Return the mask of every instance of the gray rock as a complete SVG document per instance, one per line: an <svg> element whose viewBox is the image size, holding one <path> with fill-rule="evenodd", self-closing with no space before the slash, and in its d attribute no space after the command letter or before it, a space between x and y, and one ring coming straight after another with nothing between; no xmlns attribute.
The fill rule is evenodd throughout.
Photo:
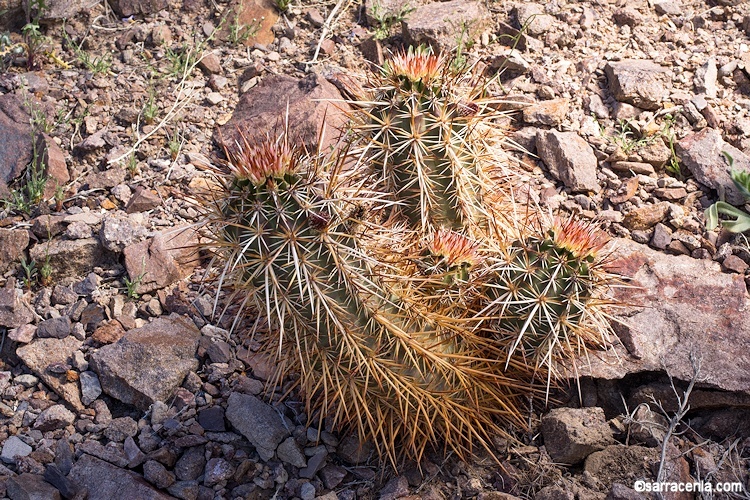
<svg viewBox="0 0 750 500"><path fill-rule="evenodd" d="M50 407L40 413L35 422L33 428L42 431L48 431L60 429L72 424L75 419L75 414L70 411L63 405L59 404Z"/></svg>
<svg viewBox="0 0 750 500"><path fill-rule="evenodd" d="M15 457L17 456L24 457L29 455L32 451L32 447L27 444L18 437L16 436L10 436L4 441L0 455L0 459L6 463L15 463Z"/></svg>
<svg viewBox="0 0 750 500"><path fill-rule="evenodd" d="M357 437L356 433L352 433L343 437L337 449L336 454L341 458L350 464L355 465L367 461L372 453L372 445L368 442L363 442Z"/></svg>
<svg viewBox="0 0 750 500"><path fill-rule="evenodd" d="M197 500L204 489L197 481L177 481L166 490L175 497L182 500Z"/></svg>
<svg viewBox="0 0 750 500"><path fill-rule="evenodd" d="M0 273L4 273L7 269L17 265L24 251L28 245L30 240L29 235L29 231L25 229L10 229L0 228Z"/></svg>
<svg viewBox="0 0 750 500"><path fill-rule="evenodd" d="M132 195L125 208L126 213L131 214L141 212L146 212L155 208L159 207L162 203L161 197L155 192L149 189L146 189L141 186L139 186Z"/></svg>
<svg viewBox="0 0 750 500"><path fill-rule="evenodd" d="M27 324L20 327L8 330L8 338L16 342L23 344L27 344L33 340L35 336L37 328L35 325Z"/></svg>
<svg viewBox="0 0 750 500"><path fill-rule="evenodd" d="M683 7L680 5L679 0L654 0L653 5L656 12L661 15L676 16L680 15L683 11Z"/></svg>
<svg viewBox="0 0 750 500"><path fill-rule="evenodd" d="M72 406L75 410L79 411L84 409L78 386L75 382L68 381L66 377L48 371L47 367L53 364L67 364L74 354L82 346L82 342L71 335L63 339L48 338L44 339L37 339L27 345L17 348L16 352L20 359L48 386Z"/></svg>
<svg viewBox="0 0 750 500"><path fill-rule="evenodd" d="M76 451L90 455L122 468L127 467L129 461L123 450L123 447L117 443L109 443L105 446L98 442L92 439L88 439L78 445Z"/></svg>
<svg viewBox="0 0 750 500"><path fill-rule="evenodd" d="M640 60L624 60L616 62L608 62L604 69L609 82L609 89L617 100L631 104L639 108L650 110L658 109L661 102L668 97L668 91L671 84L671 72L666 68L660 66L650 61Z"/></svg>
<svg viewBox="0 0 750 500"><path fill-rule="evenodd" d="M111 441L116 442L123 442L126 438L135 436L138 432L138 424L132 417L125 417L113 418L104 430L104 436Z"/></svg>
<svg viewBox="0 0 750 500"><path fill-rule="evenodd" d="M199 411L197 418L198 422L204 430L214 432L225 432L226 430L224 419L225 412L223 408L219 406L213 406Z"/></svg>
<svg viewBox="0 0 750 500"><path fill-rule="evenodd" d="M40 380L36 376L28 374L21 374L14 378L14 382L26 388L30 388L36 386Z"/></svg>
<svg viewBox="0 0 750 500"><path fill-rule="evenodd" d="M138 283L134 291L139 294L148 293L167 286L190 275L198 262L198 256L196 248L197 236L193 229L182 227L177 227L157 234L152 238L124 248L125 264L130 280Z"/></svg>
<svg viewBox="0 0 750 500"><path fill-rule="evenodd" d="M123 445L123 451L125 455L128 460L128 468L134 468L141 464L146 460L146 456L140 449L131 435L125 438Z"/></svg>
<svg viewBox="0 0 750 500"><path fill-rule="evenodd" d="M97 273L89 272L84 279L77 282L73 285L73 290L79 295L84 296L88 296L97 290L101 283L101 277L96 274Z"/></svg>
<svg viewBox="0 0 750 500"><path fill-rule="evenodd" d="M651 238L651 246L660 250L664 250L668 247L672 240L672 230L668 228L668 227L661 223L657 223L654 229L653 234Z"/></svg>
<svg viewBox="0 0 750 500"><path fill-rule="evenodd" d="M172 485L175 481L175 477L173 473L169 472L162 464L154 460L148 460L143 465L143 469L144 477L148 482L161 489L165 489Z"/></svg>
<svg viewBox="0 0 750 500"><path fill-rule="evenodd" d="M90 361L91 367L98 375L103 391L116 399L135 406L144 411L156 401L163 401L170 397L180 385L188 372L198 369L198 362L195 358L200 333L192 322L176 314L165 317L161 317L140 328L131 330L116 343L104 346L92 355Z"/></svg>
<svg viewBox="0 0 750 500"><path fill-rule="evenodd" d="M694 259L688 256L671 256L622 238L615 242L615 258L610 269L628 278L629 287L615 289L615 299L626 305L616 311L613 326L622 343L609 352L603 352L582 363L580 375L606 379L618 379L633 373L668 370L673 377L682 380L690 380L694 372L690 359L693 354L701 358L700 381L706 386L750 394L750 327L745 312L749 306L745 282L742 275L722 273L719 263L704 259Z"/></svg>
<svg viewBox="0 0 750 500"><path fill-rule="evenodd" d="M541 131L537 132L536 144L537 152L548 168L553 177L559 180L573 192L600 191L600 187L596 176L598 162L591 146L575 132L560 132L555 130Z"/></svg>
<svg viewBox="0 0 750 500"><path fill-rule="evenodd" d="M428 44L438 51L450 52L455 51L462 29L467 31L464 35L463 42L473 41L487 27L491 19L490 13L482 2L467 0L452 0L445 2L431 2L416 8L402 23L402 30L404 38L410 45Z"/></svg>
<svg viewBox="0 0 750 500"><path fill-rule="evenodd" d="M651 410L648 405L640 405L634 413L633 420L629 427L629 443L634 444L639 443L643 443L649 446L660 446L664 441L669 423L664 416Z"/></svg>
<svg viewBox="0 0 750 500"><path fill-rule="evenodd" d="M41 475L26 473L22 474L8 479L7 486L7 495L13 500L27 500L61 500L60 492L53 486L44 480Z"/></svg>
<svg viewBox="0 0 750 500"><path fill-rule="evenodd" d="M642 162L620 161L616 161L611 163L611 170L618 172L631 172L636 174L640 174L649 175L655 173L653 164Z"/></svg>
<svg viewBox="0 0 750 500"><path fill-rule="evenodd" d="M733 183L729 174L729 166L726 158L723 153L728 153L733 159L733 169L750 172L750 157L723 140L719 131L712 128L705 128L699 132L691 134L679 141L675 145L676 152L682 161L698 182L710 188L721 192L723 190L727 202L734 205L741 205L745 203L745 198Z"/></svg>
<svg viewBox="0 0 750 500"><path fill-rule="evenodd" d="M37 337L42 338L51 338L62 339L70 335L72 326L71 320L66 316L55 318L53 318L40 322L37 328Z"/></svg>
<svg viewBox="0 0 750 500"><path fill-rule="evenodd" d="M0 325L9 328L17 328L33 322L34 314L30 306L24 301L22 291L15 288L15 279L9 278L4 288L0 288Z"/></svg>
<svg viewBox="0 0 750 500"><path fill-rule="evenodd" d="M78 492L78 486L68 479L64 473L54 464L49 464L45 466L44 479L58 490L62 495L66 499L74 498Z"/></svg>
<svg viewBox="0 0 750 500"><path fill-rule="evenodd" d="M318 473L326 489L333 490L339 486L347 474L347 470L338 465L332 464L328 464Z"/></svg>
<svg viewBox="0 0 750 500"><path fill-rule="evenodd" d="M715 57L710 57L705 64L695 70L694 83L696 92L710 98L716 98L718 90L717 85L718 70Z"/></svg>
<svg viewBox="0 0 750 500"><path fill-rule="evenodd" d="M539 37L554 27L554 17L545 13L543 5L535 3L523 3L516 6L514 10L515 19L519 29L526 27L526 31L530 36Z"/></svg>
<svg viewBox="0 0 750 500"><path fill-rule="evenodd" d="M88 500L111 500L117 498L123 498L123 492L127 492L128 498L137 498L141 500L171 500L171 496L164 494L155 489L136 474L89 455L84 454L75 464L69 475L69 479L88 489Z"/></svg>
<svg viewBox="0 0 750 500"><path fill-rule="evenodd" d="M624 484L633 484L636 479L652 478L651 465L659 462L659 450L655 448L649 448L638 446L611 445L588 456L584 465L584 470L605 484L613 484L617 482Z"/></svg>
<svg viewBox="0 0 750 500"><path fill-rule="evenodd" d="M73 450L67 439L59 439L56 444L55 449L55 454L54 463L64 475L68 475L73 465Z"/></svg>
<svg viewBox="0 0 750 500"><path fill-rule="evenodd" d="M406 476L401 475L393 478L381 489L379 499L382 500L394 500L408 495L409 491L409 485Z"/></svg>
<svg viewBox="0 0 750 500"><path fill-rule="evenodd" d="M300 487L300 493L299 493L301 500L313 500L315 497L316 490L314 485L308 482L304 482Z"/></svg>
<svg viewBox="0 0 750 500"><path fill-rule="evenodd" d="M300 142L310 147L315 147L324 119L326 126L326 137L322 149L326 150L338 141L334 130L338 130L348 122L344 111L349 107L341 102L341 95L334 85L319 76L312 74L302 80L285 75L273 75L266 78L256 87L241 96L230 120L225 125L218 127L213 139L231 149L238 138L238 129L251 131L251 139L262 139L282 125L279 117L285 116L288 105L289 121L292 136L299 137ZM278 99L278 95L284 95L283 99Z"/></svg>
<svg viewBox="0 0 750 500"><path fill-rule="evenodd" d="M79 379L81 391L81 400L84 405L88 406L101 395L102 391L101 385L97 376L93 371L84 371L79 374Z"/></svg>
<svg viewBox="0 0 750 500"><path fill-rule="evenodd" d="M541 427L546 449L555 463L574 465L583 461L587 456L608 446L615 443L612 431L606 421L603 409L596 407L579 409L571 408L562 408L554 409L542 418Z"/></svg>
<svg viewBox="0 0 750 500"><path fill-rule="evenodd" d="M285 423L283 417L274 409L254 396L233 392L229 397L226 414L227 418L234 428L247 438L256 449L263 460L267 461L271 459L278 445L291 434Z"/></svg>
<svg viewBox="0 0 750 500"><path fill-rule="evenodd" d="M78 295L71 287L67 286L60 285L56 285L53 290L51 297L51 304L56 305L58 304L63 305L70 305L74 303L78 300Z"/></svg>
<svg viewBox="0 0 750 500"><path fill-rule="evenodd" d="M174 470L177 479L183 481L192 481L197 479L204 471L206 465L205 454L205 446L195 446L187 449L176 463Z"/></svg>
<svg viewBox="0 0 750 500"><path fill-rule="evenodd" d="M147 230L141 225L122 213L107 214L103 220L99 236L103 246L108 250L114 252L122 252L125 248L138 242L147 236Z"/></svg>
<svg viewBox="0 0 750 500"><path fill-rule="evenodd" d="M283 462L288 463L298 468L302 468L307 466L307 462L301 448L295 439L290 436L279 445L276 451L278 458Z"/></svg>
<svg viewBox="0 0 750 500"><path fill-rule="evenodd" d="M318 451L307 460L307 466L299 470L299 475L301 478L312 479L326 464L328 454L325 447L320 447L320 450Z"/></svg>
<svg viewBox="0 0 750 500"><path fill-rule="evenodd" d="M229 479L233 476L235 469L229 462L221 458L211 458L206 464L204 476L204 484L209 487L213 486L221 482Z"/></svg>

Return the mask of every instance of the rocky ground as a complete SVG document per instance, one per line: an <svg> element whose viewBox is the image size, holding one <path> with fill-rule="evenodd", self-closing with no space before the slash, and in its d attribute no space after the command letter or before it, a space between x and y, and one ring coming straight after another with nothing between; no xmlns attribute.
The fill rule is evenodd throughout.
<svg viewBox="0 0 750 500"><path fill-rule="evenodd" d="M49 0L39 18L38 43L21 46L24 15L13 2L0 3L8 35L1 38L0 153L0 334L0 498L302 498L649 499L633 489L637 480L740 482L747 488L750 451L750 323L747 318L750 249L744 236L705 228L704 210L720 197L740 208L746 200L729 178L726 151L737 168L750 171L750 6L743 2L702 0L502 2L404 0L330 1L291 0L285 13L272 0L245 0L240 6L222 1L131 0L60 2ZM341 113L325 101L341 99L339 91L404 43L426 43L459 54L487 76L499 75L491 88L509 115L498 122L527 168L526 191L541 206L595 220L614 237L613 264L635 286L615 292L626 307L617 310L615 329L622 344L583 363L580 386L557 395L563 407L528 414L534 432L518 435L519 443L494 442L500 465L481 453L468 462L438 453L395 471L381 465L369 446L352 436L310 427L300 403L263 390L272 368L255 354L259 346L214 313L213 292L200 287L204 261L189 248L198 238L189 228L201 218L191 196L211 178L205 168L222 157L217 141L244 126L261 134L278 126L288 103L290 122L312 143L325 115L330 130L343 123ZM664 498L748 498L747 490L731 494L664 493Z"/></svg>

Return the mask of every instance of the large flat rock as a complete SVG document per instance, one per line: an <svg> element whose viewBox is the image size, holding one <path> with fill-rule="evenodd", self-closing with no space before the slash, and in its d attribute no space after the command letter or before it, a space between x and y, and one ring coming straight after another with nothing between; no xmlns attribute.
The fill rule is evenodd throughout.
<svg viewBox="0 0 750 500"><path fill-rule="evenodd" d="M67 376L48 371L47 367L54 364L70 364L70 360L75 352L79 350L83 342L71 336L62 339L52 338L43 338L37 339L26 345L18 348L16 352L19 358L47 385L75 409L79 411L84 409L77 383L68 381Z"/></svg>
<svg viewBox="0 0 750 500"><path fill-rule="evenodd" d="M144 478L133 472L126 470L84 453L73 466L68 477L77 484L88 489L88 500L109 500L123 498L146 500L165 500L174 499L174 497L160 492L146 482Z"/></svg>
<svg viewBox="0 0 750 500"><path fill-rule="evenodd" d="M131 330L117 342L103 347L91 356L91 367L97 374L104 392L117 399L145 411L154 402L167 400L180 385L189 372L198 368L198 362L195 356L200 336L200 332L190 320L175 314L165 317L161 317L142 327Z"/></svg>
<svg viewBox="0 0 750 500"><path fill-rule="evenodd" d="M596 378L616 379L632 373L652 371L667 371L677 379L690 380L693 375L691 355L700 359L700 380L703 385L726 390L750 393L750 323L748 319L748 298L746 285L741 275L721 272L721 266L715 262L665 254L628 240L616 240L611 269L631 279L627 288L620 288L615 291L616 298L627 305L617 310L616 317L621 323L613 325L623 344L608 352L592 354L590 364L582 361L581 375L590 375Z"/></svg>

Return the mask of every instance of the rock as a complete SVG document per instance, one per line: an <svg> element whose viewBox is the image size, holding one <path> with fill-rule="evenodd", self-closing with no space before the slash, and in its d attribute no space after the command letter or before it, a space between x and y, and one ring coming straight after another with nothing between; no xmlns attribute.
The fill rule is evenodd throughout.
<svg viewBox="0 0 750 500"><path fill-rule="evenodd" d="M347 470L338 465L332 464L328 464L318 473L326 489L336 489L341 483L346 476Z"/></svg>
<svg viewBox="0 0 750 500"><path fill-rule="evenodd" d="M206 465L205 454L205 448L202 446L196 446L187 449L176 463L174 470L177 479L183 481L192 481L197 479L204 471Z"/></svg>
<svg viewBox="0 0 750 500"><path fill-rule="evenodd" d="M664 441L669 423L664 416L651 410L648 405L640 405L636 410L629 428L629 443L642 443L651 447L660 446Z"/></svg>
<svg viewBox="0 0 750 500"><path fill-rule="evenodd" d="M78 295L71 287L67 286L60 285L56 285L53 290L50 300L52 305L70 305L75 303L78 299Z"/></svg>
<svg viewBox="0 0 750 500"><path fill-rule="evenodd" d="M35 147L40 157L42 164L47 166L44 174L49 177L44 192L45 196L52 196L56 185L64 185L70 180L68 172L65 166L64 152L47 136L31 129L29 107L40 108L40 104L32 98L26 102L13 92L0 95L0 198L4 198L10 194L9 184L20 176L31 162Z"/></svg>
<svg viewBox="0 0 750 500"><path fill-rule="evenodd" d="M393 478L381 489L379 499L382 500L394 500L406 496L409 492L409 486L407 478L402 475Z"/></svg>
<svg viewBox="0 0 750 500"><path fill-rule="evenodd" d="M37 337L42 338L53 338L62 339L70 335L72 328L72 324L70 318L66 316L55 318L53 318L40 322L37 328Z"/></svg>
<svg viewBox="0 0 750 500"><path fill-rule="evenodd" d="M748 268L748 264L739 257L735 255L731 255L726 257L722 263L722 267L726 270L732 272L738 273L744 275Z"/></svg>
<svg viewBox="0 0 750 500"><path fill-rule="evenodd" d="M101 395L102 389L98 378L94 372L90 371L84 371L79 374L79 379L81 390L81 400L84 405L88 406Z"/></svg>
<svg viewBox="0 0 750 500"><path fill-rule="evenodd" d="M296 440L290 436L279 445L276 451L279 460L283 462L288 463L298 468L302 468L307 466L307 462L305 456Z"/></svg>
<svg viewBox="0 0 750 500"><path fill-rule="evenodd" d="M197 500L205 488L199 485L197 481L177 481L166 490L175 497L182 500ZM210 498L210 496L205 496L202 498Z"/></svg>
<svg viewBox="0 0 750 500"><path fill-rule="evenodd" d="M576 497L574 493L562 486L549 485L543 488L535 495L535 500L575 500Z"/></svg>
<svg viewBox="0 0 750 500"><path fill-rule="evenodd" d="M59 404L50 407L40 413L35 422L33 428L43 432L62 429L69 425L72 425L75 419L75 414L71 412L63 405Z"/></svg>
<svg viewBox="0 0 750 500"><path fill-rule="evenodd" d="M134 437L138 432L138 424L132 417L119 417L111 420L104 432L104 436L112 442L122 442L129 437Z"/></svg>
<svg viewBox="0 0 750 500"><path fill-rule="evenodd" d="M367 461L372 453L372 445L368 442L362 442L354 432L345 436L341 441L336 452L338 456L350 464L355 465Z"/></svg>
<svg viewBox="0 0 750 500"><path fill-rule="evenodd" d="M18 264L23 253L29 243L29 231L25 229L8 229L0 228L0 273L4 273L5 271Z"/></svg>
<svg viewBox="0 0 750 500"><path fill-rule="evenodd" d="M153 460L148 460L143 465L143 469L144 477L148 482L161 489L165 489L172 485L175 481L174 474L170 472L160 463Z"/></svg>
<svg viewBox="0 0 750 500"><path fill-rule="evenodd" d="M660 250L664 250L668 247L672 240L672 230L668 228L668 227L661 223L657 223L654 227L654 231L651 240L651 246Z"/></svg>
<svg viewBox="0 0 750 500"><path fill-rule="evenodd" d="M147 236L147 231L142 225L119 212L120 213L108 214L103 218L102 225L99 235L100 240L104 248L112 252L121 252L127 247L137 243Z"/></svg>
<svg viewBox="0 0 750 500"><path fill-rule="evenodd" d="M626 277L630 286L615 290L615 299L626 305L616 311L613 326L622 343L614 348L614 352L603 352L591 357L591 363L581 363L580 376L608 379L618 379L632 373L668 371L675 379L690 380L694 373L690 355L700 356L701 360L700 380L703 385L730 391L741 391L750 395L750 324L746 321L745 312L748 306L747 289L742 275L722 273L719 264L705 259L698 260L687 256L671 256L622 238L615 241L616 256L610 269Z"/></svg>
<svg viewBox="0 0 750 500"><path fill-rule="evenodd" d="M0 458L3 462L11 464L11 463L15 463L15 456L25 457L32 453L32 447L27 444L17 436L10 436L4 441L0 454Z"/></svg>
<svg viewBox="0 0 750 500"><path fill-rule="evenodd" d="M373 27L378 27L382 20L387 19L398 19L409 15L414 8L410 4L410 0L366 0L365 5L365 14L368 26ZM309 19L309 10L308 13L308 18L313 25L316 23Z"/></svg>
<svg viewBox="0 0 750 500"><path fill-rule="evenodd" d="M240 30L247 30L253 36L249 36L245 42L246 46L251 47L256 44L268 45L272 43L275 38L272 28L279 18L278 11L274 0L245 0L239 4L240 12L233 8L229 11L228 19L225 23L226 27L222 29L219 38L225 40L228 38L229 28L230 23L235 22Z"/></svg>
<svg viewBox="0 0 750 500"><path fill-rule="evenodd" d="M560 126L566 118L569 111L569 100L562 98L539 102L523 109L523 118L526 123L556 127Z"/></svg>
<svg viewBox="0 0 750 500"><path fill-rule="evenodd" d="M635 174L639 174L648 175L655 173L654 166L649 163L625 161L618 161L610 163L610 166L613 171L620 172L631 172Z"/></svg>
<svg viewBox="0 0 750 500"><path fill-rule="evenodd" d="M149 211L158 207L163 203L159 195L154 191L138 186L125 207L125 212L129 214Z"/></svg>
<svg viewBox="0 0 750 500"><path fill-rule="evenodd" d="M312 479L325 465L328 454L324 446L308 459L306 467L300 469L299 474L300 478Z"/></svg>
<svg viewBox="0 0 750 500"><path fill-rule="evenodd" d="M177 227L169 230L162 231L152 238L125 248L125 265L131 282L138 282L134 291L139 294L148 293L165 287L190 275L197 264L198 258L196 247L197 243L197 235L193 229L182 227Z"/></svg>
<svg viewBox="0 0 750 500"><path fill-rule="evenodd" d="M254 396L233 392L229 398L226 413L227 418L234 428L247 438L256 449L263 460L267 461L272 458L277 447L290 434L281 415L275 410Z"/></svg>
<svg viewBox="0 0 750 500"><path fill-rule="evenodd" d="M642 16L634 7L623 7L625 8L620 8L614 11L613 15L613 19L617 25L622 26L626 25L632 27L634 27L642 23Z"/></svg>
<svg viewBox="0 0 750 500"><path fill-rule="evenodd" d="M647 500L644 496L632 489L620 483L613 484L611 489L605 500Z"/></svg>
<svg viewBox="0 0 750 500"><path fill-rule="evenodd" d="M221 482L229 479L234 475L235 469L229 462L221 458L211 458L206 464L204 477L204 484L209 487L213 486Z"/></svg>
<svg viewBox="0 0 750 500"><path fill-rule="evenodd" d="M653 191L654 196L658 198L670 201L675 201L683 199L687 196L687 192L685 188L679 187L669 187L665 188L658 188Z"/></svg>
<svg viewBox="0 0 750 500"><path fill-rule="evenodd" d="M669 211L670 203L665 201L650 205L646 205L632 210L625 215L624 222L625 227L631 230L644 230L649 229L666 218Z"/></svg>
<svg viewBox="0 0 750 500"><path fill-rule="evenodd" d="M609 83L609 89L616 99L646 110L655 110L659 108L661 102L668 97L668 90L671 83L671 72L667 69L647 60L623 60L616 62L612 61L607 63L605 70Z"/></svg>
<svg viewBox="0 0 750 500"><path fill-rule="evenodd" d="M30 500L61 500L60 492L53 486L45 481L43 477L37 474L23 473L18 476L12 477L7 481L7 494L13 500L29 499Z"/></svg>
<svg viewBox="0 0 750 500"><path fill-rule="evenodd" d="M66 439L59 439L55 447L55 454L54 463L64 475L68 475L73 465L73 451L71 446Z"/></svg>
<svg viewBox="0 0 750 500"><path fill-rule="evenodd" d="M469 0L451 0L446 2L433 2L417 7L402 23L403 36L407 43L413 45L427 44L433 47L436 51L451 52L455 51L459 38L463 38L463 44L475 40L487 27L492 15L482 2Z"/></svg>
<svg viewBox="0 0 750 500"><path fill-rule="evenodd" d="M611 445L588 456L583 469L589 473L604 484L613 484L617 482L624 484L634 484L636 479L652 478L650 467L659 460L659 451L655 448L649 448L638 446Z"/></svg>
<svg viewBox="0 0 750 500"><path fill-rule="evenodd" d="M48 371L47 367L54 364L67 364L75 352L79 350L83 342L71 336L61 339L52 338L42 339L37 339L26 345L18 348L16 352L19 358L48 386L72 406L75 410L80 411L85 408L81 400L77 384L68 380L65 375L59 375Z"/></svg>
<svg viewBox="0 0 750 500"><path fill-rule="evenodd" d="M224 420L225 410L219 406L214 406L198 411L198 422L204 430L214 432L225 432L226 430Z"/></svg>
<svg viewBox="0 0 750 500"><path fill-rule="evenodd" d="M591 146L575 132L561 132L554 130L538 131L536 138L536 147L540 158L544 161L553 177L559 180L573 192L600 191L600 187L597 180L596 174L598 162Z"/></svg>
<svg viewBox="0 0 750 500"><path fill-rule="evenodd" d="M581 462L592 453L603 449L607 446L615 443L612 431L606 421L603 409L596 407L578 409L572 408L562 408L554 409L542 418L541 427L546 449L552 459L556 463L575 465Z"/></svg>
<svg viewBox="0 0 750 500"><path fill-rule="evenodd" d="M44 479L58 490L62 495L66 499L74 498L78 492L78 486L68 479L64 473L54 464L49 464L45 466Z"/></svg>
<svg viewBox="0 0 750 500"><path fill-rule="evenodd" d="M518 29L523 29L524 27L529 36L538 37L549 31L554 27L554 17L545 13L543 5L535 3L523 3L514 7L514 14Z"/></svg>
<svg viewBox="0 0 750 500"><path fill-rule="evenodd" d="M653 3L654 8L657 13L661 15L677 16L683 13L683 9L680 5L678 0L655 0Z"/></svg>
<svg viewBox="0 0 750 500"><path fill-rule="evenodd" d="M716 98L718 90L717 85L718 70L715 57L710 57L704 65L696 69L694 77L694 85L697 93L702 94L710 98Z"/></svg>
<svg viewBox="0 0 750 500"><path fill-rule="evenodd" d="M128 461L128 468L134 468L138 466L143 463L146 459L146 455L142 452L131 435L125 438L123 445L123 451Z"/></svg>
<svg viewBox="0 0 750 500"><path fill-rule="evenodd" d="M19 328L32 322L34 318L34 313L28 304L24 301L22 291L15 288L15 280L11 278L7 280L5 287L0 290L0 326L8 328Z"/></svg>
<svg viewBox="0 0 750 500"><path fill-rule="evenodd" d="M52 270L51 276L53 281L61 279L86 275L95 267L105 267L109 262L104 253L103 248L97 238L87 238L74 240L55 239L32 246L30 250L30 257L37 262L45 262L49 257L49 263Z"/></svg>
<svg viewBox="0 0 750 500"><path fill-rule="evenodd" d="M139 475L115 466L92 456L84 454L75 464L69 475L69 479L88 489L88 500L111 500L115 498L121 498L124 491L129 498L137 498L141 500L171 500L171 496L161 493L143 480Z"/></svg>
<svg viewBox="0 0 750 500"><path fill-rule="evenodd" d="M731 145L724 142L719 131L712 128L705 128L699 132L691 134L679 141L675 145L676 152L684 164L698 182L712 189L723 191L728 203L739 206L745 203L745 198L733 183L729 174L729 167L727 158L723 155L724 151L734 159L732 169L750 172L750 157Z"/></svg>
<svg viewBox="0 0 750 500"><path fill-rule="evenodd" d="M167 0L113 0L110 5L119 17L129 17L135 15L146 15L156 13L168 7L169 4Z"/></svg>
<svg viewBox="0 0 750 500"><path fill-rule="evenodd" d="M110 344L116 342L124 336L126 332L121 323L118 320L114 319L107 322L96 328L91 336L92 340L100 344Z"/></svg>
<svg viewBox="0 0 750 500"><path fill-rule="evenodd" d="M348 121L344 112L349 107L341 102L341 95L335 86L313 73L303 79L299 79L284 75L272 75L265 78L257 87L241 96L230 120L224 125L218 128L214 136L216 141L231 148L238 139L238 130L242 130L252 142L262 140L269 136L274 137L283 129L283 121L288 105L289 113L288 121L292 137L297 138L309 148L315 149L320 131L325 119L325 135L322 149L327 150L337 144L339 132Z"/></svg>
<svg viewBox="0 0 750 500"><path fill-rule="evenodd" d="M119 400L145 410L156 401L163 401L172 395L182 382L188 372L197 369L198 363L195 357L200 333L190 320L173 314L167 317L161 317L140 328L131 330L116 343L102 347L92 355L90 361L92 370L97 373L104 392Z"/></svg>

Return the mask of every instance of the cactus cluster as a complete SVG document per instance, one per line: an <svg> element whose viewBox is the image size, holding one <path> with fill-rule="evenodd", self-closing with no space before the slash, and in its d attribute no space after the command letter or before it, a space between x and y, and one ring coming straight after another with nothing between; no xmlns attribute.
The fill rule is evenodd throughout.
<svg viewBox="0 0 750 500"><path fill-rule="evenodd" d="M229 287L244 306L254 310L271 332L262 337L263 351L277 363L275 384L296 379L309 415L336 427L355 430L395 465L402 458L420 459L427 448L442 445L463 457L478 445L492 453L491 437L525 425L522 410L529 397L541 397L558 377L559 366L575 366L574 355L589 345L606 345L608 330L604 293L614 278L605 271L600 253L606 240L592 227L571 219L535 227L529 220L544 221L531 207L516 209L508 180L514 174L496 148L493 102L485 97L486 87L452 72L449 59L418 49L393 56L355 102L346 147L326 154L304 152L291 146L288 132L258 144L242 140L226 149L227 163L206 227L217 263L218 289Z"/></svg>

